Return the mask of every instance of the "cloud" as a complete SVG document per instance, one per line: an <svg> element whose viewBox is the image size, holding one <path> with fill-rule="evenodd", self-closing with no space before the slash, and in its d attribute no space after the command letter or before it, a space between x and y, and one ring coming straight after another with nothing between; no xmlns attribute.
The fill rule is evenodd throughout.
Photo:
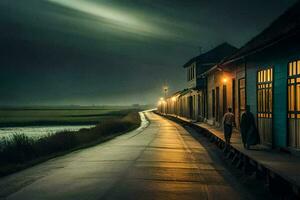
<svg viewBox="0 0 300 200"><path fill-rule="evenodd" d="M95 2L84 0L45 0L51 3L65 7L74 10L93 16L99 19L99 21L109 24L112 28L117 29L121 31L133 33L145 36L160 37L167 37L172 35L170 33L156 25L151 23L144 20L140 20L138 15L134 15L129 13L124 10L119 9L111 7L99 2Z"/></svg>

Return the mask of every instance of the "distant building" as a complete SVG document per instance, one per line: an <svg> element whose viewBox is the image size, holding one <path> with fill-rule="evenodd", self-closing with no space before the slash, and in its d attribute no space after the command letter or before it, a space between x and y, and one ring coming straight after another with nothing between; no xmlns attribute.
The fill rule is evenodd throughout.
<svg viewBox="0 0 300 200"><path fill-rule="evenodd" d="M206 83L205 81L206 80L201 77L202 73L208 70L217 64L225 58L231 55L237 51L237 48L227 43L223 43L205 53L199 55L193 58L186 63L183 66L186 70L188 86L189 89L198 88L204 88Z"/></svg>
<svg viewBox="0 0 300 200"><path fill-rule="evenodd" d="M186 102L184 106L187 111L187 116L194 120L202 120L207 119L208 100L207 95L210 93L207 89L207 80L205 76L202 76L204 72L210 69L221 61L226 57L232 54L237 51L237 48L227 43L223 43L205 53L199 55L199 56L195 57L190 60L183 66L186 70L187 78L187 83L188 89L182 97L186 99L185 102Z"/></svg>
<svg viewBox="0 0 300 200"><path fill-rule="evenodd" d="M207 52L199 55L193 58L186 63L182 66L186 69L187 85L187 89L177 92L165 101L165 108L162 107L163 110L167 110L167 113L174 114L188 118L197 121L202 121L207 118L208 110L207 103L208 100L207 95L207 81L205 76L203 76L203 73L220 62L223 59L228 56L233 54L238 49L227 43L223 43Z"/></svg>
<svg viewBox="0 0 300 200"><path fill-rule="evenodd" d="M237 128L239 128L239 123L241 114L245 111L246 107L246 99L245 76L245 65L242 61L234 60L229 62L229 57L227 57L219 63L210 68L204 72L203 72L201 76L206 78L207 88L207 103L208 101L206 112L205 121L212 125L221 126L222 119L228 108L232 108L232 110L235 115L235 123Z"/></svg>

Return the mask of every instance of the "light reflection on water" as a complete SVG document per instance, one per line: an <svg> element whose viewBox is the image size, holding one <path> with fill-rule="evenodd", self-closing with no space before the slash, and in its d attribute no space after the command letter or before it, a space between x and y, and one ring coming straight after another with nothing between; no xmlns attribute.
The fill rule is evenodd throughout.
<svg viewBox="0 0 300 200"><path fill-rule="evenodd" d="M12 127L0 128L0 140L3 140L3 138L8 138L14 134L24 134L30 137L37 138L38 138L61 131L67 130L70 131L76 131L84 128L88 128L95 127L92 125L71 125L67 126L44 126L24 127Z"/></svg>

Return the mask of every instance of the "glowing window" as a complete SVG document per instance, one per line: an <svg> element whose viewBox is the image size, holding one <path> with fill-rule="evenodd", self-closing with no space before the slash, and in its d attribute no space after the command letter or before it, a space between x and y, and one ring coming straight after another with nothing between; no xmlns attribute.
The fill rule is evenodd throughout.
<svg viewBox="0 0 300 200"><path fill-rule="evenodd" d="M273 108L272 110L273 104L273 83L272 85L273 79L273 72L272 68L267 68L257 72L258 79L257 84L257 94L258 114L258 118L272 118L272 114Z"/></svg>
<svg viewBox="0 0 300 200"><path fill-rule="evenodd" d="M299 116L300 112L300 60L296 60L298 61L293 61L288 64L288 79L287 84L288 82L288 117L291 118L295 118Z"/></svg>

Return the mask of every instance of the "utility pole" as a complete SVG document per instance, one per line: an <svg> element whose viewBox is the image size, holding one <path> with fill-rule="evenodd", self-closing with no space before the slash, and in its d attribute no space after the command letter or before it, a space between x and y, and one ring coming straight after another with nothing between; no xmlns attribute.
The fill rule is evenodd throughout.
<svg viewBox="0 0 300 200"><path fill-rule="evenodd" d="M164 108L164 112L166 115L167 112L167 108L168 110L167 105L168 107L167 102L167 97L169 88L168 87L166 83L166 81L163 87L164 99L163 103L164 102L163 104Z"/></svg>
<svg viewBox="0 0 300 200"><path fill-rule="evenodd" d="M198 47L199 53L200 54L202 54L202 50L203 50L202 46L200 46Z"/></svg>

